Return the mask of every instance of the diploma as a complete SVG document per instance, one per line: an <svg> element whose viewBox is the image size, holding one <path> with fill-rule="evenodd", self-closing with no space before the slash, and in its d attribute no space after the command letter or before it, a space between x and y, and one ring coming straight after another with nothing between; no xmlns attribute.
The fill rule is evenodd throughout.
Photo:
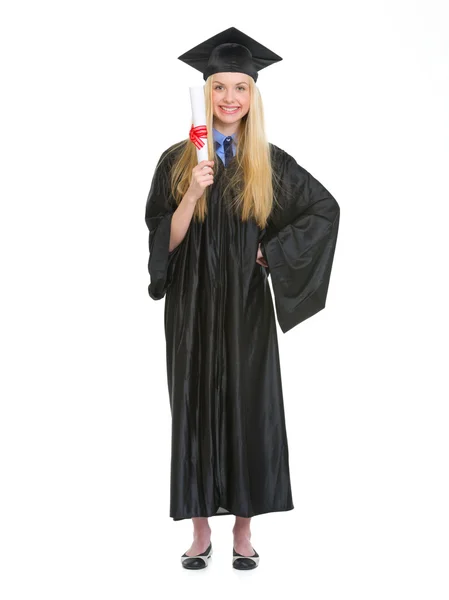
<svg viewBox="0 0 449 600"><path fill-rule="evenodd" d="M202 126L206 127L206 110L204 86L189 87L191 100L192 114L193 127ZM205 144L201 147L197 147L197 153L198 163L204 160L208 160L208 147L207 138L200 138Z"/></svg>

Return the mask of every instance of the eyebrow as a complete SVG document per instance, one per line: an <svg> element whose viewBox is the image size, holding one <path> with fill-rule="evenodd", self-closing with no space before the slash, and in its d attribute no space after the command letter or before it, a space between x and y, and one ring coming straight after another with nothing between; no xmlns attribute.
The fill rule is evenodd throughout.
<svg viewBox="0 0 449 600"><path fill-rule="evenodd" d="M248 83L246 82L241 82L234 85L239 85L244 84L248 85ZM216 80L212 83L218 83L222 85L226 85L221 82Z"/></svg>

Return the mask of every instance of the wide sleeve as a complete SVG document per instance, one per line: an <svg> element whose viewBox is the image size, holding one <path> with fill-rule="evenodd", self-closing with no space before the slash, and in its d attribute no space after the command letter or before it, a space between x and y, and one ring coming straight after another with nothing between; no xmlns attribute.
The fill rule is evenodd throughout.
<svg viewBox="0 0 449 600"><path fill-rule="evenodd" d="M317 313L325 307L337 238L339 225L340 208L337 202L327 189L285 152L279 171L282 184L278 198L281 209L273 211L261 242L261 251L267 262L272 281L277 317L281 330L285 333L303 321Z"/></svg>
<svg viewBox="0 0 449 600"><path fill-rule="evenodd" d="M170 162L165 151L160 157L155 171L146 203L145 221L149 231L149 253L148 270L150 277L150 283L148 287L148 293L152 299L157 300L164 297L173 277L175 259L185 239L170 253L169 248L172 216L177 207L175 200L170 191Z"/></svg>

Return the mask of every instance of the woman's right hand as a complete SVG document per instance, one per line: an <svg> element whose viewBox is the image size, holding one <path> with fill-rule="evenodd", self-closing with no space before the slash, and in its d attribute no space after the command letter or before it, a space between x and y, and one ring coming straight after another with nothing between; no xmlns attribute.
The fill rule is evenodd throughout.
<svg viewBox="0 0 449 600"><path fill-rule="evenodd" d="M212 167L215 161L203 160L194 167L192 171L192 179L187 193L193 198L197 200L203 195L205 188L213 183L213 171Z"/></svg>

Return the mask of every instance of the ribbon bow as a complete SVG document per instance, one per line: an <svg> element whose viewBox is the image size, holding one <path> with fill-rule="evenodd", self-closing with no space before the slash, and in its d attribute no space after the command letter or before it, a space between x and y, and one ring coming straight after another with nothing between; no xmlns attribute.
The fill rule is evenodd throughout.
<svg viewBox="0 0 449 600"><path fill-rule="evenodd" d="M192 125L189 134L190 139L195 145L199 149L203 147L206 143L200 138L207 138L207 128L203 125L194 127L192 123Z"/></svg>

